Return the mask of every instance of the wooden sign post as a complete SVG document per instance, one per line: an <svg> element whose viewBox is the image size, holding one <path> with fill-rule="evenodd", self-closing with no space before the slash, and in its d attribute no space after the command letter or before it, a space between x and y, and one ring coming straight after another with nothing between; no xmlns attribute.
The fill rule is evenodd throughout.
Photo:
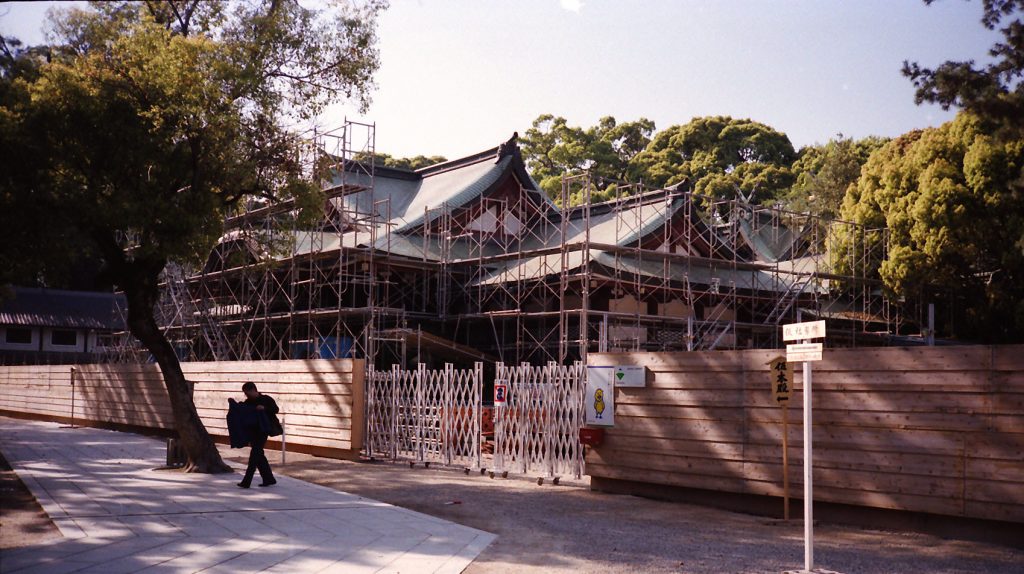
<svg viewBox="0 0 1024 574"><path fill-rule="evenodd" d="M793 370L792 365L788 363L785 356L777 356L768 363L770 367L769 372L772 395L775 402L782 410L783 431L782 438L783 484L784 502L784 520L788 521L790 513L789 492L788 447L788 405L793 382Z"/></svg>

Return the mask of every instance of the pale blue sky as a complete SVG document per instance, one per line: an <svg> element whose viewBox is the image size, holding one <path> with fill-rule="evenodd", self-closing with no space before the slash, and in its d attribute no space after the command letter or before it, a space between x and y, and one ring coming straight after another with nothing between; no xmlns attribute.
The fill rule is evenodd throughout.
<svg viewBox="0 0 1024 574"><path fill-rule="evenodd" d="M529 0L517 1L395 0L380 21L381 68L373 105L363 119L377 123L377 150L397 155L438 154L454 158L494 146L517 130L523 133L542 112L565 116L573 124L591 125L601 116L612 115L622 122L647 116L661 129L705 114L749 117L787 133L796 147L825 141L839 133L856 137L871 135L895 136L915 128L938 125L954 115L935 106L914 106L912 85L898 71L905 58L932 66L948 59L982 58L998 35L980 26L981 1L942 0L929 7L919 0L761 0L703 1ZM0 32L39 42L44 7L21 3L0 5ZM335 126L346 115L357 119L353 107L340 106L320 123Z"/></svg>

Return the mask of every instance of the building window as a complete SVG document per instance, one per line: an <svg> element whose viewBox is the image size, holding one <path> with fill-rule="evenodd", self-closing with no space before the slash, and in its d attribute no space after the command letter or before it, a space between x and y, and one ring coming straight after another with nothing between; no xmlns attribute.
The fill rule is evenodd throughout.
<svg viewBox="0 0 1024 574"><path fill-rule="evenodd" d="M23 345L32 343L32 330L27 328L13 328L9 327L6 328L5 341L8 344L19 344Z"/></svg>
<svg viewBox="0 0 1024 574"><path fill-rule="evenodd" d="M53 330L51 333L51 344L54 346L77 346L78 343L77 338L77 332L73 330Z"/></svg>

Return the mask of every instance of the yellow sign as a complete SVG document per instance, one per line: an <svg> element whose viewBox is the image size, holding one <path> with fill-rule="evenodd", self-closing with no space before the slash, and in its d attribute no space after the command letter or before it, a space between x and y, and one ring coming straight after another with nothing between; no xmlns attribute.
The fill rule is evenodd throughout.
<svg viewBox="0 0 1024 574"><path fill-rule="evenodd" d="M784 356L778 356L769 362L770 369L771 385L773 399L777 404L782 405L788 404L793 384L793 367Z"/></svg>

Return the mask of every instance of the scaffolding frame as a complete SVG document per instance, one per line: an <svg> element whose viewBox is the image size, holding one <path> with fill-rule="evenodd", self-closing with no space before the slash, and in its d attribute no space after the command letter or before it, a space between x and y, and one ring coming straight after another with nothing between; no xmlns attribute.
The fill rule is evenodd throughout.
<svg viewBox="0 0 1024 574"><path fill-rule="evenodd" d="M540 200L533 181L515 181L516 190L477 198L459 205L427 205L415 226L392 213L391 196L376 193L375 124L348 121L336 130L315 133L306 152L311 173L320 177L325 197L324 217L310 223L293 203L249 201L227 216L224 235L201 269L172 264L165 269L157 317L182 360L261 360L359 357L381 369L420 363L420 348L412 358L405 338L388 335L398 329L422 331L477 349L506 364L585 363L589 352L628 351L682 351L781 347L780 325L795 321L799 312L830 320L830 345L879 344L907 323L898 304L887 299L870 266L884 257L886 231L740 201L705 198L679 187L651 188L641 183L594 181L589 173L564 175L557 203ZM149 355L124 333L107 358L119 362L145 361ZM607 201L590 203L600 186L607 191L615 187ZM565 208L573 197L582 197L582 205Z"/></svg>

